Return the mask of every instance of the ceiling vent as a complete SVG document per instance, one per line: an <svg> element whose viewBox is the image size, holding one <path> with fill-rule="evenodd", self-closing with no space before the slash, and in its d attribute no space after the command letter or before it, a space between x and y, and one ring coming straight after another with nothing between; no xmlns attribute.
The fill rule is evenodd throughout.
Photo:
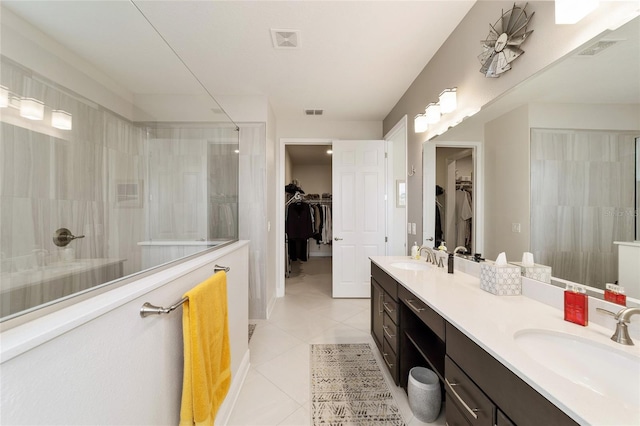
<svg viewBox="0 0 640 426"><path fill-rule="evenodd" d="M594 56L600 53L618 42L618 40L601 40L585 49L577 54L577 56L586 57L590 56Z"/></svg>
<svg viewBox="0 0 640 426"><path fill-rule="evenodd" d="M272 40L274 48L281 49L294 49L299 47L300 43L300 30L293 30L271 29Z"/></svg>
<svg viewBox="0 0 640 426"><path fill-rule="evenodd" d="M324 111L323 109L304 109L304 111L305 115L310 116L319 116L323 115Z"/></svg>

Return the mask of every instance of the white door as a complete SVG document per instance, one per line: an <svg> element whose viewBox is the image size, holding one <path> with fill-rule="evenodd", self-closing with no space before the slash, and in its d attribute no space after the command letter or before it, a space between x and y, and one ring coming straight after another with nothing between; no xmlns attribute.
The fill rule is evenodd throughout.
<svg viewBox="0 0 640 426"><path fill-rule="evenodd" d="M457 162L455 160L449 162L448 166L447 175L446 202L446 220L442 223L446 230L444 239L448 244L449 250L455 250L457 238L457 223L456 200L456 172Z"/></svg>
<svg viewBox="0 0 640 426"><path fill-rule="evenodd" d="M333 142L332 179L333 205L333 271L332 278L333 284L332 293L334 298L363 298L370 297L370 263L369 256L385 255L385 155L384 140L357 141L351 140L342 140Z"/></svg>

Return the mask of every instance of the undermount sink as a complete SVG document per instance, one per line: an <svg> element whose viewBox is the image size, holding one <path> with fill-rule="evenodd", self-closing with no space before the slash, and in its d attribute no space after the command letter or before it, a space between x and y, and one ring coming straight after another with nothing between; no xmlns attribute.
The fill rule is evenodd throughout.
<svg viewBox="0 0 640 426"><path fill-rule="evenodd" d="M390 266L396 268L400 269L417 271L420 270L427 270L431 267L425 262L410 262L406 261L408 262L399 262L391 263Z"/></svg>
<svg viewBox="0 0 640 426"><path fill-rule="evenodd" d="M638 377L640 377L640 358L631 355L591 340L569 334L547 330L530 329L517 332L514 336L516 343L529 357L554 373L597 394L614 398L632 407L638 407L640 403L640 386L638 386Z"/></svg>

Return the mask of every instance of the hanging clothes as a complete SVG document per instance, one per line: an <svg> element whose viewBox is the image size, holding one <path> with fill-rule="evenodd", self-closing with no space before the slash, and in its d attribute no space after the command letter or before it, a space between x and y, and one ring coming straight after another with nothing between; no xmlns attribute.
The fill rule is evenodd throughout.
<svg viewBox="0 0 640 426"><path fill-rule="evenodd" d="M456 209L456 246L462 246L466 247L470 246L471 226L471 220L473 216L470 194L466 191L460 189L456 191L456 197L455 201Z"/></svg>
<svg viewBox="0 0 640 426"><path fill-rule="evenodd" d="M313 213L308 203L301 202L289 204L287 211L286 228L286 233L288 237L288 245L290 260L294 261L299 259L305 262L308 258L307 249L307 242L308 238L312 237L314 232L313 219Z"/></svg>

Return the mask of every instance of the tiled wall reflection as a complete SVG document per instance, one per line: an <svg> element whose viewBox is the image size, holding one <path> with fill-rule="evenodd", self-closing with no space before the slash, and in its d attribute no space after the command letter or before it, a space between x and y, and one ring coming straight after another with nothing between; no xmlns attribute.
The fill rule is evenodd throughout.
<svg viewBox="0 0 640 426"><path fill-rule="evenodd" d="M605 131L531 129L531 248L537 263L552 266L553 276L604 289L604 283L613 283L617 278L617 248L612 241L630 241L634 240L635 210L635 148L634 135L621 132Z"/></svg>

